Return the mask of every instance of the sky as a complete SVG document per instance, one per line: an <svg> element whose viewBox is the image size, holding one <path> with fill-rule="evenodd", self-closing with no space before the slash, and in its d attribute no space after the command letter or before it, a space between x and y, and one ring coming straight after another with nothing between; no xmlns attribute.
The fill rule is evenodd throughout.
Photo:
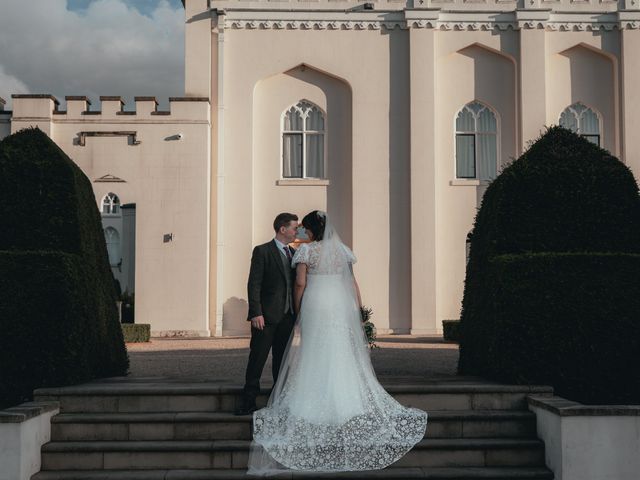
<svg viewBox="0 0 640 480"><path fill-rule="evenodd" d="M135 109L133 96L156 96L162 109L168 108L168 96L184 96L184 10L180 0L0 0L0 96L8 102L4 109L11 110L11 93L53 94L61 102L60 109L65 109L64 96L69 95L84 95L90 98L93 110L100 110L99 95L120 95L125 99L127 111Z"/></svg>

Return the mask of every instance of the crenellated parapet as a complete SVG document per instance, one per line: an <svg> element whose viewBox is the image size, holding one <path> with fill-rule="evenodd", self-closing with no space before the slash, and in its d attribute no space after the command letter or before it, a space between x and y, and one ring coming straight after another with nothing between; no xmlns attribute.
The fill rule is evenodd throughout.
<svg viewBox="0 0 640 480"><path fill-rule="evenodd" d="M59 108L60 103L53 95L35 94L13 94L13 121L34 121L97 123L101 122L116 123L159 123L189 121L208 121L210 110L209 98L203 97L169 97L169 109L165 111L158 110L158 100L152 96L138 96L134 98L135 104L135 110L125 110L126 105L121 96L100 96L101 110L91 110L92 104L87 96L66 96L66 111Z"/></svg>

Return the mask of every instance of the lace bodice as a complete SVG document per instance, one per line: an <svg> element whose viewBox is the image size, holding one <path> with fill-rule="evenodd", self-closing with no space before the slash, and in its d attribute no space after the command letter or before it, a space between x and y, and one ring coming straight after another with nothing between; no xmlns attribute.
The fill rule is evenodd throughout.
<svg viewBox="0 0 640 480"><path fill-rule="evenodd" d="M345 244L341 244L341 251L332 252L320 265L321 254L323 253L323 242L314 242L302 244L295 253L291 263L294 267L299 263L303 263L307 265L308 269L307 273L311 275L323 274L326 275L336 275L345 273L345 269L349 268L349 264L356 263L357 259L351 250Z"/></svg>

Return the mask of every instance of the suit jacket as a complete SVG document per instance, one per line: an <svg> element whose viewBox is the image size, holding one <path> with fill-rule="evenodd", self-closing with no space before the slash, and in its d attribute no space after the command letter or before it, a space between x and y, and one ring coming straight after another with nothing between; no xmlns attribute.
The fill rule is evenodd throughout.
<svg viewBox="0 0 640 480"><path fill-rule="evenodd" d="M263 315L267 324L277 323L284 317L284 313L287 295L287 283L285 275L289 275L292 290L295 280L295 269L285 267L282 257L275 242L272 240L264 244L256 246L253 251L249 276L247 287L249 308L247 321L256 316ZM288 247L293 255L296 251ZM292 299L293 292L289 291Z"/></svg>

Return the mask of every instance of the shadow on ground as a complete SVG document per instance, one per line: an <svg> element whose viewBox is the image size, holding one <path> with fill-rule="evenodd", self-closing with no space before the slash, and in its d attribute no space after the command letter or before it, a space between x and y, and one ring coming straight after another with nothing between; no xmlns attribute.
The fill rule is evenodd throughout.
<svg viewBox="0 0 640 480"><path fill-rule="evenodd" d="M241 385L244 381L244 373L249 353L248 338L229 339L154 339L148 344L128 344L130 363L130 372L129 379L148 379L152 377L161 377L183 381L187 380ZM379 347L371 351L372 362L378 378L384 382L421 383L428 379L434 381L447 379L452 381L456 374L458 355L458 345L444 342L438 337L384 336L377 340ZM271 359L269 358L262 375L263 385L268 386L271 382Z"/></svg>

